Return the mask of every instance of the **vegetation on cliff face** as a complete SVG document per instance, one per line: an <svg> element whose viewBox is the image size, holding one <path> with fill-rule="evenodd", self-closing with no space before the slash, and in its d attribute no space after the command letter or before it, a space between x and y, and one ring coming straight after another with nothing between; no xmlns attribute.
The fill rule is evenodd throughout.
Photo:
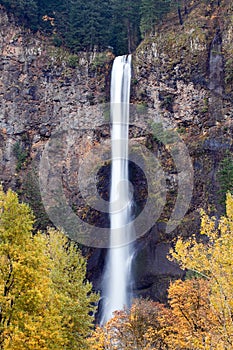
<svg viewBox="0 0 233 350"><path fill-rule="evenodd" d="M215 350L233 349L233 322L232 318L233 308L233 264L232 260L233 248L233 198L228 192L226 203L226 216L222 217L216 224L216 218L208 216L202 211L201 229L200 233L205 242L193 237L186 241L178 239L170 258L178 261L181 267L187 271L187 277L185 281L178 280L170 284L168 291L168 306L147 300L136 300L130 310L116 312L113 318L103 328L97 327L89 341L91 349L101 350L106 349L145 349L186 350L217 349Z"/></svg>
<svg viewBox="0 0 233 350"><path fill-rule="evenodd" d="M178 12L181 19L181 9L184 11L186 0L181 0L177 2L172 0L124 0L92 0L85 2L78 0L50 0L46 1L36 0L1 0L0 4L5 5L8 11L13 12L17 19L19 24L25 25L33 30L41 30L49 34L53 34L54 43L59 46L64 45L73 51L86 50L92 51L95 47L101 50L111 46L116 54L130 52L136 48L140 41L142 36L151 31L156 23L163 19L166 13L178 6Z"/></svg>
<svg viewBox="0 0 233 350"><path fill-rule="evenodd" d="M226 190L231 190L231 161L221 161L225 158L232 159L232 102L231 73L233 69L231 59L233 31L232 30L232 1L223 0L221 1L198 1L186 2L186 11L182 11L182 25L180 25L178 16L172 12L167 14L166 21L155 26L154 31L147 35L137 48L133 60L134 73L133 96L136 103L140 103L148 106L150 114L155 121L160 120L166 125L176 128L187 146L194 165L194 190L191 208L179 230L188 236L198 230L197 209L201 207L208 208L208 206L217 211L220 216L224 208L220 209L219 202L224 203ZM193 223L189 225L192 221L196 221L196 229ZM173 231L176 236L178 231Z"/></svg>
<svg viewBox="0 0 233 350"><path fill-rule="evenodd" d="M26 348L31 350L74 349L86 349L86 338L92 326L93 316L95 309L94 304L97 300L97 296L92 291L92 286L86 279L86 262L77 249L62 233L51 229L45 234L38 233L32 236L34 217L28 205L19 203L17 195L10 190L5 194L0 187L0 348L4 350L22 350Z"/></svg>
<svg viewBox="0 0 233 350"><path fill-rule="evenodd" d="M228 191L233 195L233 156L231 153L227 153L220 163L219 171L218 174L218 178L220 185L220 191L221 197L220 199L223 203L225 200L225 196Z"/></svg>
<svg viewBox="0 0 233 350"><path fill-rule="evenodd" d="M222 38L222 47L220 51L213 53L223 55L226 61L225 70L225 79L226 87L229 93L228 84L230 83L232 74L232 19L232 2L228 0L220 1L198 1L186 2L187 6L186 11L182 11L182 18L183 24L179 25L178 17L174 15L174 12L170 12L167 16L165 21L153 27L154 30L151 35L146 36L145 40L137 48L138 59L142 58L137 64L143 63L143 52L149 52L155 66L159 65L159 69L158 73L159 77L164 76L168 79L174 79L174 78L191 80L204 86L208 86L208 78L206 75L209 69L208 62L211 47L211 43L218 32Z"/></svg>

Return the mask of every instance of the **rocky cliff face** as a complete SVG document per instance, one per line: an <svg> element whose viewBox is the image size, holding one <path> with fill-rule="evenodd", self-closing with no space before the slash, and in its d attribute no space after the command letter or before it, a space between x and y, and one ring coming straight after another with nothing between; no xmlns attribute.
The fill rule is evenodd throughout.
<svg viewBox="0 0 233 350"><path fill-rule="evenodd" d="M163 301L169 280L184 275L175 265L168 261L166 257L174 237L180 234L187 236L198 233L199 217L198 211L200 207L209 208L211 213L222 212L223 208L219 201L218 171L220 162L227 154L232 152L233 118L232 87L233 83L232 66L232 43L233 39L232 20L232 6L230 1L213 2L209 5L193 3L183 15L184 24L180 26L178 18L171 16L169 24L159 26L156 31L144 40L133 55L132 100L136 117L132 120L130 128L130 138L147 148L156 159L162 168L166 185L166 204L156 223L135 244L135 262L133 267L135 274L135 295L149 296L154 299ZM0 13L0 35L1 57L0 97L1 101L0 124L0 177L6 187L10 186L18 192L22 198L30 203L36 213L38 227L44 228L50 222L42 205L38 180L38 172L41 156L52 135L59 130L73 130L66 133L66 146L65 161L58 163L61 172L65 195L74 212L84 220L104 226L108 225L108 218L92 210L85 202L80 192L77 179L83 161L93 149L109 140L108 112L103 110L103 105L109 98L109 85L111 66L113 58L111 52L72 55L60 48L53 47L46 38L39 34L34 35L14 25L14 21L1 8ZM166 232L166 225L169 220L182 184L182 173L171 151L171 145L158 136L161 127L175 132L186 147L194 169L193 194L189 208L179 225L171 232ZM105 255L104 249L82 248L88 256L88 274L97 290L101 288L101 276ZM98 186L102 198L108 199L109 154L107 150L105 158L101 158L97 151L93 160L93 167L101 161L102 165L98 173ZM146 198L145 179L141 177L139 169L131 168L131 176L135 186L135 195L138 211L142 210ZM148 164L149 170L154 164Z"/></svg>
<svg viewBox="0 0 233 350"><path fill-rule="evenodd" d="M91 129L103 122L95 107L96 103L104 102L108 93L109 65L113 59L111 53L100 54L96 53L86 54L81 52L79 56L70 54L62 49L51 46L48 39L39 34L34 35L27 31L15 26L13 21L2 9L0 15L1 32L0 36L1 54L1 114L0 118L1 126L1 174L7 182L14 186L15 167L17 160L14 154L14 146L16 142L20 143L21 151L26 153L25 162L29 164L42 148L52 131L62 122L78 114L82 115L77 118L77 127ZM100 73L102 68L106 74Z"/></svg>
<svg viewBox="0 0 233 350"><path fill-rule="evenodd" d="M233 68L231 59L233 34L232 27L232 5L229 1L213 2L209 4L197 2L193 2L182 13L184 24L180 25L179 18L171 17L167 24L158 26L153 34L147 37L138 48L134 57L133 95L136 102L142 105L146 104L148 108L147 114L156 123L161 122L165 127L172 128L177 131L187 147L193 165L194 175L192 199L188 210L179 226L168 235L164 227L171 214L174 202L170 199L180 191L178 179L181 175L178 168L179 164L175 164L176 170L169 168L169 156L166 155L167 163L162 155L160 160L165 170L165 175L168 188L168 210L163 213L155 226L150 238L143 240L139 243L136 258L137 284L142 293L159 298L167 279L167 273L171 276L177 275L177 271L165 259L171 240L178 235L188 236L199 233L199 208L203 207L212 214L218 215L224 211L220 203L218 174L220 161L228 154L232 154L233 147L232 138L233 134L232 75Z"/></svg>

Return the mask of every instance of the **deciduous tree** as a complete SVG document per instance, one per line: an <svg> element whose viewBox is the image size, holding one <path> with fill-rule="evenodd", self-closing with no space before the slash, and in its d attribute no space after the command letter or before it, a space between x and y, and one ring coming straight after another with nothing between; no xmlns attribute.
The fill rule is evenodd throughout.
<svg viewBox="0 0 233 350"><path fill-rule="evenodd" d="M9 190L6 195L0 188L0 343L2 349L18 350L27 348L30 349L57 349L64 344L62 337L60 324L61 318L55 307L54 298L52 291L52 282L49 276L51 266L49 257L45 253L46 243L44 237L40 235L33 237L32 232L34 217L29 207L25 204L19 204L16 194ZM57 344L55 348L53 343Z"/></svg>
<svg viewBox="0 0 233 350"><path fill-rule="evenodd" d="M233 348L233 262L232 258L233 254L233 196L228 192L226 202L226 216L222 217L218 221L214 218L210 218L206 213L202 212L201 223L201 229L200 233L206 237L207 242L203 242L199 241L194 237L187 241L180 238L177 242L175 248L171 253L173 257L184 269L188 269L197 273L201 276L207 279L210 287L210 297L209 295L210 306L218 320L217 326L213 331L213 337L216 341L215 345L217 349L224 349Z"/></svg>
<svg viewBox="0 0 233 350"><path fill-rule="evenodd" d="M60 305L59 315L61 318L61 322L62 338L66 340L66 343L63 347L63 349L75 350L84 349L87 347L87 338L93 325L93 318L96 307L95 306L98 299L98 296L92 292L92 286L90 282L86 280L86 261L78 250L75 244L67 239L67 238L64 234L53 229L49 229L47 237L47 246L49 255L52 262L51 277L53 285L53 292Z"/></svg>
<svg viewBox="0 0 233 350"><path fill-rule="evenodd" d="M74 244L67 239L62 233L54 230L49 230L47 234L38 233L34 235L32 233L34 217L28 205L19 203L17 195L10 190L5 194L0 187L0 349L5 350L37 350L84 349L88 346L86 339L92 327L93 315L95 308L94 304L97 300L97 296L92 291L91 285L86 279L86 262Z"/></svg>
<svg viewBox="0 0 233 350"><path fill-rule="evenodd" d="M171 284L168 291L169 300L174 320L173 329L173 333L168 334L166 339L170 349L185 349L194 350L209 349L211 335L218 322L216 314L210 304L210 286L209 281L202 278L194 278L192 279L183 281L179 280L172 283Z"/></svg>
<svg viewBox="0 0 233 350"><path fill-rule="evenodd" d="M97 327L91 338L89 339L90 349L102 350L129 349L129 350L142 349L146 350L153 349L167 349L166 334L172 332L172 315L169 309L165 308L165 305L149 300L143 299L135 300L130 310L126 310L116 311L113 318L108 321L104 327Z"/></svg>

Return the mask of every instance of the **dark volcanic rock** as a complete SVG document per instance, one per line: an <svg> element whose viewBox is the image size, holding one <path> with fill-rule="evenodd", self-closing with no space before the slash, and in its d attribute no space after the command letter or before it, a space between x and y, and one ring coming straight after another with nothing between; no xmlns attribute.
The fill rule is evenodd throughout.
<svg viewBox="0 0 233 350"><path fill-rule="evenodd" d="M138 116L130 125L130 140L146 148L161 166L166 186L166 204L156 224L135 242L135 259L133 264L135 296L148 296L154 299L164 301L168 284L171 279L183 277L183 272L166 258L174 239L179 235L186 237L199 232L199 208L211 208L212 213L223 212L223 208L219 201L219 187L218 176L219 164L226 154L233 151L233 111L232 94L233 88L232 59L233 25L229 16L220 15L217 11L223 11L228 5L223 2L221 9L213 6L208 14L202 1L198 6L193 6L181 27L171 20L165 25L158 26L154 35L148 36L139 46L133 56L132 101ZM60 170L65 197L73 212L87 222L105 227L109 226L108 214L96 211L87 204L80 190L78 176L86 159L90 162L85 180L91 189L96 184L87 176L96 170L98 193L102 199L109 200L110 140L109 113L104 104L109 98L109 83L113 55L109 52L78 53L77 66L72 69L69 65L69 52L61 48L56 48L41 34L33 34L17 27L1 8L0 13L0 45L1 49L0 70L0 99L1 103L0 122L0 178L5 188L10 187L18 191L22 199L28 201L35 211L38 227L44 229L49 221L41 201L38 170L45 149L54 138L59 147L64 140L64 152L55 165ZM158 136L162 124L164 128L172 127L186 146L194 169L193 194L188 211L178 226L171 233L166 233L166 226L174 208L179 190L179 164L175 164L171 151L171 143L164 144ZM82 247L88 259L88 275L97 290L101 289L102 274L107 250L90 247ZM132 164L130 170L130 179L133 185L135 202L134 217L144 209L148 193L147 174ZM156 164L147 164L146 157L144 161L150 171Z"/></svg>

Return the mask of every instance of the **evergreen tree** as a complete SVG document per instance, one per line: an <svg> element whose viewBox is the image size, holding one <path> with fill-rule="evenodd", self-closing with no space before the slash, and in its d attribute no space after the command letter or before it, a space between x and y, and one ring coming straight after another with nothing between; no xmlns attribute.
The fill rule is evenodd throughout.
<svg viewBox="0 0 233 350"><path fill-rule="evenodd" d="M1 0L0 3L6 7L6 9L14 13L15 16L17 20L18 18L18 23L29 26L31 29L36 30L38 27L38 8L36 0Z"/></svg>
<svg viewBox="0 0 233 350"><path fill-rule="evenodd" d="M91 50L95 47L100 50L105 49L109 46L113 46L115 54L124 53L128 53L134 50L140 41L140 32L139 28L140 20L140 9L141 0L102 0L91 0L87 2L80 0L46 0L0 0L0 4L6 6L7 10L13 12L19 23L25 25L34 30L39 29L49 34L53 34L55 43L59 45L64 45L74 52L81 50Z"/></svg>
<svg viewBox="0 0 233 350"><path fill-rule="evenodd" d="M54 28L51 26L51 22L50 21L46 21L43 19L45 15L46 16L47 16L54 19L55 21L55 16L56 10L59 6L61 2L61 0L37 0L38 14L38 18L39 28L40 28L47 33L52 33Z"/></svg>
<svg viewBox="0 0 233 350"><path fill-rule="evenodd" d="M111 4L112 14L111 37L110 45L114 48L117 53L124 54L132 52L138 44L140 39L140 33L139 29L140 17L139 9L141 0L134 0L136 1L128 0L125 1L121 0L112 0Z"/></svg>
<svg viewBox="0 0 233 350"><path fill-rule="evenodd" d="M172 0L142 0L140 10L141 16L140 29L143 36L152 30L156 23L158 23L170 9L172 4Z"/></svg>

